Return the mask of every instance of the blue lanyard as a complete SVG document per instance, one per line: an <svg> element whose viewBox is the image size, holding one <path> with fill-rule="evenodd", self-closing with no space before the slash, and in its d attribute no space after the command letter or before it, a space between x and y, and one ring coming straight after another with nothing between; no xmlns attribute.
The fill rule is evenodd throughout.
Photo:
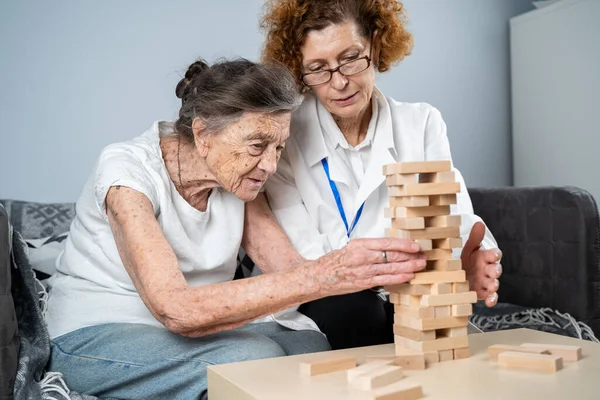
<svg viewBox="0 0 600 400"><path fill-rule="evenodd" d="M328 179L334 197L340 214L346 228L347 232L347 236L350 237L360 218L362 213L363 209L365 203L363 202L356 215L352 224L349 229L348 222L346 216L338 189L334 181L331 180L330 175L328 163L327 158L322 158L322 164Z"/></svg>

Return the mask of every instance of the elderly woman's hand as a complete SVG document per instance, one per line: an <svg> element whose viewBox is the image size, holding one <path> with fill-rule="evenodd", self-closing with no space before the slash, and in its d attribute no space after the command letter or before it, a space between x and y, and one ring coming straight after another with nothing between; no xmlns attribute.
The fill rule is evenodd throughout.
<svg viewBox="0 0 600 400"><path fill-rule="evenodd" d="M419 252L419 244L408 240L395 238L382 238L380 239L354 239L342 249L331 252L315 261L305 264L310 270L311 275L318 283L322 291L331 295L337 295L354 292L379 286L393 285L407 282L414 278L414 273L423 270L426 266L425 254Z"/></svg>
<svg viewBox="0 0 600 400"><path fill-rule="evenodd" d="M499 279L502 273L502 267L500 263L502 252L498 249L481 250L480 245L485 233L485 225L478 221L472 228L468 240L464 245L461 257L463 267L466 271L467 276L470 286L470 290L476 291L480 300L484 299L487 306L492 307L497 303L498 299Z"/></svg>

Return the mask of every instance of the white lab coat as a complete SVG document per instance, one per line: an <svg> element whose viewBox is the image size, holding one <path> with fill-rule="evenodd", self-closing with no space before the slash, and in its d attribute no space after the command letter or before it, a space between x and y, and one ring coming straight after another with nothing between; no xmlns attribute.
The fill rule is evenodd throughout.
<svg viewBox="0 0 600 400"><path fill-rule="evenodd" d="M330 251L344 247L349 241L348 235L321 162L327 156L331 177L342 196L347 198L352 173L337 153L330 153L325 143L317 111L318 103L314 96L308 95L300 108L292 117L290 138L283 153L276 172L265 185L270 205L277 219L295 247L305 258L315 259ZM384 96L376 88L373 93L378 104L379 114L368 164L361 184L354 200L353 209L345 212L353 217L365 201L363 212L350 238L376 238L385 236L385 229L391 226L391 220L384 217L384 208L389 206L388 192L383 173L383 166L390 163L412 161L452 160L444 121L436 108L424 103L401 103ZM451 207L451 214L462 216L461 235L464 244L474 223L481 220L474 212L463 178L459 171L453 166L456 178L462 187L457 196L457 204ZM482 244L483 249L496 248L497 244L488 228ZM455 249L454 257L459 257L461 249Z"/></svg>

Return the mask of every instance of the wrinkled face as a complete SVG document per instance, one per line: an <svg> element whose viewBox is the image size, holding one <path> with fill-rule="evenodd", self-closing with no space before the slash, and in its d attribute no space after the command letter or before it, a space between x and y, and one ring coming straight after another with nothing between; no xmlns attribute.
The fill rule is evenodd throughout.
<svg viewBox="0 0 600 400"><path fill-rule="evenodd" d="M331 25L319 31L309 31L301 48L303 59L303 73L313 72L325 69L332 69L342 64L370 54L370 40L362 35L356 23L351 21L339 24ZM311 87L313 92L324 107L332 114L340 118L350 118L359 116L369 105L375 82L375 73L372 61L370 66L364 71L354 75L344 77L339 72L335 72L329 82Z"/></svg>
<svg viewBox="0 0 600 400"><path fill-rule="evenodd" d="M227 126L223 131L214 134L196 133L197 148L201 156L205 158L208 166L218 182L222 187L244 201L254 200L267 179L276 171L276 166L286 141L289 137L290 113L265 114L261 113L245 113L240 120Z"/></svg>

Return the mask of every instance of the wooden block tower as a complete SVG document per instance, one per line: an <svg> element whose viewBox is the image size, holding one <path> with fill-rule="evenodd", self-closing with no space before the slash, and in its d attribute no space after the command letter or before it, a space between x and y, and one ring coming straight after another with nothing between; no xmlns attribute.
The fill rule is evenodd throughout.
<svg viewBox="0 0 600 400"><path fill-rule="evenodd" d="M450 161L398 162L384 166L390 201L390 207L385 210L385 216L392 219L391 228L386 231L387 236L416 240L428 259L426 269L416 274L414 279L404 284L385 287L390 294L390 300L394 305L394 327L396 354L403 352L407 349L424 353L427 362L437 362L470 357L467 331L468 317L472 312L472 304L477 301L476 292L470 290L460 259L453 258L451 249L463 247L460 232L461 217L457 215L450 215L450 205L456 203L456 195L460 190L460 183L455 181Z"/></svg>

